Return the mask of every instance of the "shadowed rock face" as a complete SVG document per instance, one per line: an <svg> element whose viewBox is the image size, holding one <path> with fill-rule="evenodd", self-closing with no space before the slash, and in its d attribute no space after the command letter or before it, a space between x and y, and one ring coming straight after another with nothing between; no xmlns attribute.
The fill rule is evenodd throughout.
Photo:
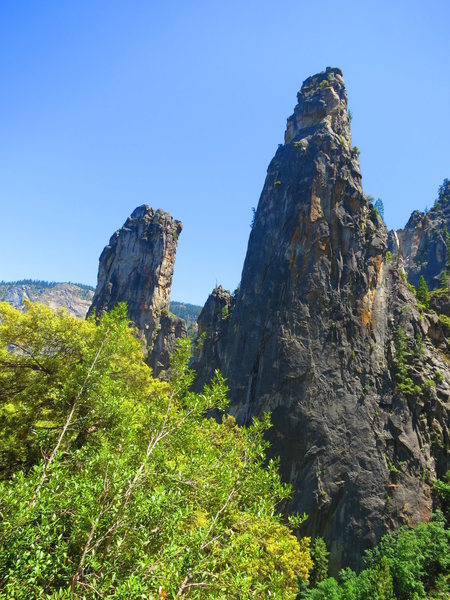
<svg viewBox="0 0 450 600"><path fill-rule="evenodd" d="M425 214L418 210L414 211L404 229L397 231L397 237L391 231L390 240L390 247L393 253L400 252L400 256L404 262L404 267L408 275L408 279L416 287L422 274L431 290L440 285L440 277L443 270L450 268L447 264L447 233L450 228L450 182L447 178L440 188L438 203L429 211Z"/></svg>
<svg viewBox="0 0 450 600"><path fill-rule="evenodd" d="M218 367L229 381L232 412L242 425L270 410L274 427L269 433L273 455L280 455L282 477L292 483L295 491L289 508L310 514L302 533L324 536L331 553L331 570L347 565L357 568L364 549L373 546L383 533L403 523L429 519L431 512L429 479L445 469L445 446L448 442L447 417L449 393L449 375L443 355L448 349L437 318L421 315L395 261L386 260L387 232L382 220L372 208L362 190L358 157L352 146L344 82L340 69L329 69L304 81L293 116L288 119L284 145L279 148L270 164L253 225L238 293L233 297L220 288L214 290L198 320L200 334L193 366L197 370L200 387ZM444 378L421 395L400 392L395 342L400 330L406 333L408 346L407 371L413 385L424 388L424 381L439 370ZM432 329L435 344L427 337ZM415 337L421 340L419 352Z"/></svg>
<svg viewBox="0 0 450 600"><path fill-rule="evenodd" d="M153 209L145 204L135 209L122 228L115 232L100 256L97 288L89 312L95 311L98 316L111 309L119 302L128 302L128 316L137 326L148 347L147 361L156 376L168 368L170 355L173 350L177 338L186 336L186 328L183 320L169 313L170 294L178 237L182 229L182 224L163 211Z"/></svg>

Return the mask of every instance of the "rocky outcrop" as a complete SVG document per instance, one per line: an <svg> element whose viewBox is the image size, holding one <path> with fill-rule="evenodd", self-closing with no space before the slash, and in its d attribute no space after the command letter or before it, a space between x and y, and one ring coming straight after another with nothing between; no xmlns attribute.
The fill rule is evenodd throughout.
<svg viewBox="0 0 450 600"><path fill-rule="evenodd" d="M222 350L227 347L231 341L230 336L229 319L233 310L235 298L221 286L216 287L208 298L206 303L197 320L198 330L198 335L195 341L194 348L194 365L196 372L196 383L199 387L213 378L214 372L218 367L224 363L225 358L222 354Z"/></svg>
<svg viewBox="0 0 450 600"><path fill-rule="evenodd" d="M182 229L182 224L163 211L153 209L145 204L135 209L122 228L115 232L100 256L98 279L98 284L89 314L95 311L98 316L112 308L119 302L127 302L129 318L134 322L146 343L148 350L147 362L152 368L155 375L159 375L168 368L170 355L173 351L177 337L186 337L186 327L184 321L169 312L170 294L178 237Z"/></svg>
<svg viewBox="0 0 450 600"><path fill-rule="evenodd" d="M93 288L79 284L49 282L43 281L21 280L23 281L7 282L0 283L0 300L5 301L9 303L16 308L21 308L24 299L45 304L54 309L62 308L66 308L69 313L78 318L84 318L91 304L94 293Z"/></svg>
<svg viewBox="0 0 450 600"><path fill-rule="evenodd" d="M198 320L199 334L194 361L200 387L218 367L227 379L231 397L231 411L242 425L270 410L274 427L269 432L273 455L280 455L282 477L293 484L294 492L289 509L309 513L304 532L324 537L330 550L332 572L345 565L357 567L365 548L373 546L383 533L404 524L431 518L430 480L445 470L448 441L449 374L443 354L447 351L445 341L429 332L440 325L431 314L421 314L398 266L387 252L388 233L382 220L363 193L357 151L352 144L345 86L340 69L329 69L304 81L293 115L288 119L284 145L279 148L270 164L250 236L239 290L233 297L219 288L210 296Z"/></svg>
<svg viewBox="0 0 450 600"><path fill-rule="evenodd" d="M416 286L422 274L431 290L440 285L442 272L450 267L447 260L447 247L450 243L448 236L450 225L450 181L446 178L440 188L438 197L432 209L426 213L417 210L413 212L404 229L397 231L397 235L391 234L390 243L391 250L394 254L398 252L402 260L410 282Z"/></svg>

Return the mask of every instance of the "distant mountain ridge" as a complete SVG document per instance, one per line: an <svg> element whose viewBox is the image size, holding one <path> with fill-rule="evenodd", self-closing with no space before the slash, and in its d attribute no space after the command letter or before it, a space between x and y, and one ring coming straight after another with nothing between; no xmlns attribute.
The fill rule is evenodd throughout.
<svg viewBox="0 0 450 600"><path fill-rule="evenodd" d="M85 317L92 301L95 289L93 286L80 283L66 282L51 282L43 280L24 279L15 281L0 281L0 301L6 301L16 308L20 307L25 299L46 304L53 308L66 308L68 312L79 318ZM202 307L188 303L178 302L170 302L170 311L175 315L185 320L189 335L194 334L197 328L196 321Z"/></svg>
<svg viewBox="0 0 450 600"><path fill-rule="evenodd" d="M203 307L187 303L172 301L170 303L170 311L177 316L183 319L186 323L188 334L191 338L196 335L197 329L197 319Z"/></svg>
<svg viewBox="0 0 450 600"><path fill-rule="evenodd" d="M24 299L49 305L51 308L55 309L63 307L67 309L69 313L79 318L84 318L91 303L94 293L93 287L82 284L67 282L50 282L39 280L26 279L10 282L0 282L0 300L6 301L16 308L22 306Z"/></svg>

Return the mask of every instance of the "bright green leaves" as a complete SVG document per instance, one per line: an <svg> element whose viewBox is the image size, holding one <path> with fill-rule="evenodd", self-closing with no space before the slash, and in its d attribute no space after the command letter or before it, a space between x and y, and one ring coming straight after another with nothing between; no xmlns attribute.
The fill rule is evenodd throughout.
<svg viewBox="0 0 450 600"><path fill-rule="evenodd" d="M170 384L155 380L142 359L142 347L126 319L124 305L103 316L97 326L93 319L81 321L36 305L27 305L23 313L0 304L0 349L2 388L2 464L5 481L0 484L0 598L72 598L74 593L87 598L158 598L160 587L168 597L203 598L296 597L298 577L306 581L312 565L307 537L299 543L277 514L277 503L290 495L290 488L280 483L276 461L266 462L264 433L271 423L268 415L241 429L230 414L220 422L205 417L214 409L220 412L226 408L226 386L219 372L200 395L190 391L194 375L188 368L189 342L182 342L173 357Z"/></svg>
<svg viewBox="0 0 450 600"><path fill-rule="evenodd" d="M350 569L341 570L337 582L333 577L318 582L313 589L304 588L300 596L301 600L406 600L426 598L447 598L450 591L449 571L450 561L449 547L450 535L441 513L437 512L434 519L428 523L419 523L415 529L403 527L395 533L384 536L375 550L367 552L365 560L366 567L358 575Z"/></svg>

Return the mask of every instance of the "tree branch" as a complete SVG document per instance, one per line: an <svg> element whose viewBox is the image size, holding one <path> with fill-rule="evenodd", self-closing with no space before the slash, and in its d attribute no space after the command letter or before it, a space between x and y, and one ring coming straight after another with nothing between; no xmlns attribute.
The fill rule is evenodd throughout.
<svg viewBox="0 0 450 600"><path fill-rule="evenodd" d="M44 465L40 481L35 490L29 506L34 507L38 495L47 477L47 471L50 465L53 463L61 445L64 437L70 424L82 394L88 382L107 339L107 336L105 336L93 360L82 385L75 399L56 444L48 460Z"/></svg>

